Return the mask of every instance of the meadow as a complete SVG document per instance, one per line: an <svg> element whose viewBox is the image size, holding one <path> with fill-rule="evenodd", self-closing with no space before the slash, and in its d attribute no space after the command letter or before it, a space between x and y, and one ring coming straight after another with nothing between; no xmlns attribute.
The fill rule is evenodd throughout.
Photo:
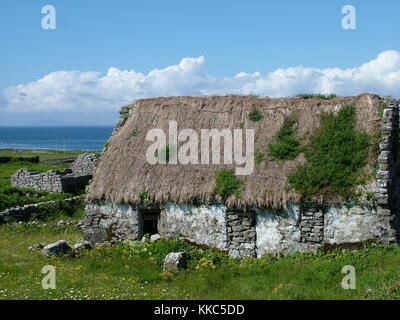
<svg viewBox="0 0 400 320"><path fill-rule="evenodd" d="M272 256L267 256L261 259L247 259L241 262L230 259L223 253L204 248L200 248L179 240L164 240L152 243L128 242L108 247L98 246L94 249L85 251L74 257L45 257L38 251L30 251L27 247L40 243L50 243L64 238L71 245L82 240L82 230L74 225L57 226L56 221L61 219L78 220L83 216L82 208L72 217L59 215L38 224L12 223L0 226L0 299L7 299L400 299L400 271L398 267L400 259L400 248L395 245L369 245L360 250L349 250L337 249L327 253L311 254L294 254L279 258ZM162 272L162 261L170 251L188 251L188 268L175 275ZM341 271L344 265L353 265L356 270L356 290L346 290L341 287L341 282L344 275ZM41 282L44 275L40 272L45 265L56 266L56 289L42 289Z"/></svg>

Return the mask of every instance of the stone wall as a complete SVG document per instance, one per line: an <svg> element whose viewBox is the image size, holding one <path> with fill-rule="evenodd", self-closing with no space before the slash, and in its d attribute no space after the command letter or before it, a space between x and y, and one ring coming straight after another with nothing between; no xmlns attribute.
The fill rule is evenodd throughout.
<svg viewBox="0 0 400 320"><path fill-rule="evenodd" d="M183 237L193 242L227 251L231 257L240 259L255 256L260 257L268 253L314 252L320 247L326 245L357 243L368 241L374 241L384 243L396 242L396 234L386 216L379 213L378 207L372 207L356 205L350 206L339 206L303 205L289 204L288 209L280 211L258 208L245 212L228 209L222 205L203 206L179 205L169 203L160 210L159 231L162 238ZM87 205L84 232L84 240L100 243L106 241L115 242L127 239L136 240L141 240L143 234L141 218L143 209L124 204L116 205L109 202L99 202Z"/></svg>
<svg viewBox="0 0 400 320"><path fill-rule="evenodd" d="M227 249L227 230L226 207L222 205L199 206L187 205L177 205L169 203L161 210L159 229L161 236L168 238L178 236L184 237L193 242L206 245L220 249L225 250Z"/></svg>
<svg viewBox="0 0 400 320"><path fill-rule="evenodd" d="M63 171L51 170L45 173L39 172L31 172L26 169L19 169L11 178L11 185L15 187L30 188L38 190L47 191L52 193L69 192L73 192L84 189L89 182L91 176L75 176L72 171L68 169Z"/></svg>
<svg viewBox="0 0 400 320"><path fill-rule="evenodd" d="M88 185L99 159L98 155L85 153L78 156L72 165L70 169L63 170L63 171L51 170L45 173L37 172L31 172L26 169L19 169L11 178L11 185L16 187L37 189L54 193L67 192L75 192L84 189L86 185Z"/></svg>
<svg viewBox="0 0 400 320"><path fill-rule="evenodd" d="M387 216L380 214L380 210L379 207L358 206L348 207L344 206L328 207L324 214L324 226L323 243L332 244L344 244L362 242L369 240L384 243L396 242L396 233Z"/></svg>
<svg viewBox="0 0 400 320"><path fill-rule="evenodd" d="M257 210L256 218L257 254L259 257L267 253L285 253L310 251L314 252L320 247L326 244L341 244L358 243L368 241L374 241L384 243L396 242L396 233L386 216L379 214L379 208L366 205L341 206L301 205L289 204L288 209L284 211L262 210Z"/></svg>
<svg viewBox="0 0 400 320"><path fill-rule="evenodd" d="M224 250L228 249L227 248L226 207L217 205L208 207L202 206L199 207L187 205L166 204L160 211L159 227L159 233L163 238L184 237L193 242L206 245ZM148 207L139 207L122 204L115 205L110 202L101 202L88 204L86 208L86 215L84 225L84 239L93 242L114 242L127 239L140 240L143 236L142 214L148 210Z"/></svg>
<svg viewBox="0 0 400 320"><path fill-rule="evenodd" d="M99 157L98 155L85 153L78 156L74 162L71 167L72 172L77 176L92 175L93 175L95 169L99 161Z"/></svg>
<svg viewBox="0 0 400 320"><path fill-rule="evenodd" d="M228 241L227 245L229 254L232 257L237 258L256 257L256 213L253 211L228 211L226 218Z"/></svg>
<svg viewBox="0 0 400 320"><path fill-rule="evenodd" d="M55 200L26 205L19 207L15 207L9 208L1 212L0 213L0 223L3 223L5 219L11 219L17 221L27 221L34 214L39 212L42 208L65 202L73 206L82 203L83 200L81 196L77 196L72 198L62 200L54 201Z"/></svg>
<svg viewBox="0 0 400 320"><path fill-rule="evenodd" d="M381 141L379 145L380 153L378 159L378 169L376 178L377 184L375 196L378 206L377 213L384 219L386 224L390 224L393 230L396 230L397 238L399 238L400 227L399 223L400 217L400 199L398 190L399 178L399 111L397 101L389 101L388 103L389 107L383 110L383 114L381 126Z"/></svg>
<svg viewBox="0 0 400 320"><path fill-rule="evenodd" d="M304 204L300 206L301 217L300 226L300 242L305 243L318 243L322 242L324 235L324 207L320 205L308 205Z"/></svg>
<svg viewBox="0 0 400 320"><path fill-rule="evenodd" d="M84 231L83 235L84 239L93 243L112 242L129 239L134 240L139 240L140 238L139 216L138 211L135 207L123 204L116 205L110 202L100 202L96 203L88 204L85 211L86 213L84 223Z"/></svg>
<svg viewBox="0 0 400 320"><path fill-rule="evenodd" d="M256 212L256 234L257 238L256 242L257 248L257 256L260 257L268 253L285 253L311 251L315 251L318 247L318 245L307 237L303 237L305 232L308 234L308 231L302 231L303 225L305 229L307 226L301 221L310 223L310 219L304 219L304 217L311 217L307 212L302 212L302 208L298 205L290 204L289 202L287 210L257 209Z"/></svg>

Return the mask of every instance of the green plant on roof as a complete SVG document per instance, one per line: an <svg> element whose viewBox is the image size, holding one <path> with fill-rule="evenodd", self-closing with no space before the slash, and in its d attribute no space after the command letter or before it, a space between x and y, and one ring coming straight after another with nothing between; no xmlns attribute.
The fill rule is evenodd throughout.
<svg viewBox="0 0 400 320"><path fill-rule="evenodd" d="M336 94L327 94L329 95L321 94L300 94L296 97L299 97L305 99L316 99L329 100L334 99L338 97Z"/></svg>
<svg viewBox="0 0 400 320"><path fill-rule="evenodd" d="M224 199L228 198L228 197L233 195L237 197L240 197L240 188L242 184L242 181L235 176L233 172L234 171L226 170L222 170L218 172L217 171L216 180L216 186L214 190L214 193L221 196Z"/></svg>
<svg viewBox="0 0 400 320"><path fill-rule="evenodd" d="M136 126L132 131L132 136L134 136L134 137L138 135L140 131L139 130Z"/></svg>
<svg viewBox="0 0 400 320"><path fill-rule="evenodd" d="M259 97L261 96L253 91L250 91L249 94L250 97Z"/></svg>
<svg viewBox="0 0 400 320"><path fill-rule="evenodd" d="M259 151L256 151L254 155L255 157L255 162L258 164L264 161L265 157L264 153Z"/></svg>
<svg viewBox="0 0 400 320"><path fill-rule="evenodd" d="M129 116L129 110L127 109L124 109L120 110L120 118L124 120L126 120Z"/></svg>
<svg viewBox="0 0 400 320"><path fill-rule="evenodd" d="M282 126L277 133L275 137L275 143L268 144L268 151L269 155L272 160L291 160L296 158L302 151L301 144L296 135L297 130L295 126L296 122L295 118L291 117L285 119Z"/></svg>
<svg viewBox="0 0 400 320"><path fill-rule="evenodd" d="M263 116L261 112L254 106L253 105L253 109L248 115L248 119L254 122L258 122L262 120L263 118Z"/></svg>
<svg viewBox="0 0 400 320"><path fill-rule="evenodd" d="M147 186L144 186L141 192L139 192L138 196L141 201L146 200L151 198L149 197L151 197L149 192Z"/></svg>
<svg viewBox="0 0 400 320"><path fill-rule="evenodd" d="M318 194L331 195L339 195L346 199L355 197L355 186L365 183L365 179L363 175L362 168L367 164L370 147L370 137L367 133L356 128L356 110L354 106L345 106L336 115L332 114L323 114L321 117L321 126L314 135L305 149L305 155L308 163L300 166L289 175L289 184L305 198L309 198L314 195Z"/></svg>

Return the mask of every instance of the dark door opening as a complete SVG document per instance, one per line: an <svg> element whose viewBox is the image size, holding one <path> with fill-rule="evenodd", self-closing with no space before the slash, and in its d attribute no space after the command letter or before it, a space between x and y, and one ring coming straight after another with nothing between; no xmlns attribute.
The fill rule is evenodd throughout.
<svg viewBox="0 0 400 320"><path fill-rule="evenodd" d="M158 226L159 217L160 213L159 211L150 211L146 212L145 210L142 215L143 235L147 234L151 235L159 233Z"/></svg>

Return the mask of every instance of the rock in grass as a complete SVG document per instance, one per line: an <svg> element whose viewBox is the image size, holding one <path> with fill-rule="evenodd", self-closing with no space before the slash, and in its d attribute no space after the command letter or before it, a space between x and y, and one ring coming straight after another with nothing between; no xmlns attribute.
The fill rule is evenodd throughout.
<svg viewBox="0 0 400 320"><path fill-rule="evenodd" d="M34 251L41 250L44 248L44 245L41 243L38 244L33 246L28 247L28 250Z"/></svg>
<svg viewBox="0 0 400 320"><path fill-rule="evenodd" d="M46 256L57 255L72 255L73 253L72 249L67 243L65 240L60 240L60 241L46 245L42 250L42 254Z"/></svg>
<svg viewBox="0 0 400 320"><path fill-rule="evenodd" d="M80 252L84 250L91 250L92 248L92 246L90 242L88 241L85 241L78 243L72 246L72 250L76 253Z"/></svg>
<svg viewBox="0 0 400 320"><path fill-rule="evenodd" d="M150 241L150 242L154 242L160 240L161 238L160 234L153 234L152 236L151 234Z"/></svg>
<svg viewBox="0 0 400 320"><path fill-rule="evenodd" d="M186 266L186 253L184 252L172 252L167 255L164 261L163 268L163 272L168 273L176 273L180 270L185 268Z"/></svg>

